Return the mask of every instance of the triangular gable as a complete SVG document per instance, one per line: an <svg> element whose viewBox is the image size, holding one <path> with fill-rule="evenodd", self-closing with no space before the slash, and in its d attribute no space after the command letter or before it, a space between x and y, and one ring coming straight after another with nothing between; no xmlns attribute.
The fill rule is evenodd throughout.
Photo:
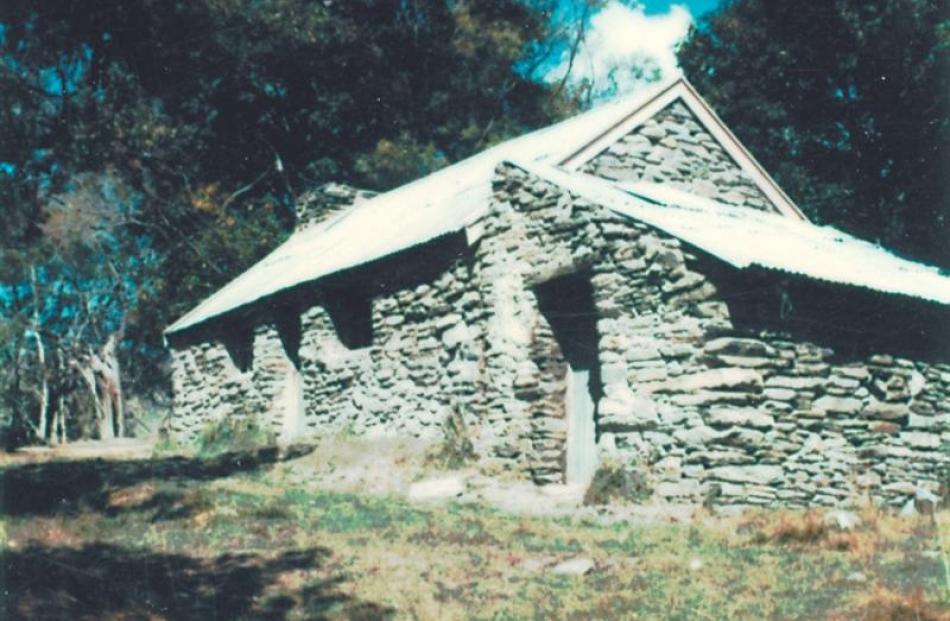
<svg viewBox="0 0 950 621"><path fill-rule="evenodd" d="M575 151L561 162L562 168L581 171L614 181L661 183L727 204L772 212L804 220L805 216L702 99L685 79L678 79L619 122Z"/></svg>

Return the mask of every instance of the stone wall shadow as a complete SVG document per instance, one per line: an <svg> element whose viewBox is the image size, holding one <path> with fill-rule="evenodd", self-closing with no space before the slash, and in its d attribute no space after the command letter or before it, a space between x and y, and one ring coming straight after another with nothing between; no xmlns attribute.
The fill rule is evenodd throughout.
<svg viewBox="0 0 950 621"><path fill-rule="evenodd" d="M873 290L808 279L802 276L757 268L739 271L714 258L700 254L697 270L706 275L717 288L719 298L726 302L736 332L742 335L756 336L764 330L785 335L794 340L806 341L834 350L836 359L849 360L862 359L874 354L887 354L932 363L943 363L950 352L950 313L945 306L906 296L888 294Z"/></svg>
<svg viewBox="0 0 950 621"><path fill-rule="evenodd" d="M205 481L269 467L280 461L301 456L315 450L307 445L280 449L276 447L230 452L211 458L170 457L144 460L83 460L55 461L11 466L0 470L0 516L72 514L87 510L103 512L113 511L109 503L110 492L150 480L169 482Z"/></svg>
<svg viewBox="0 0 950 621"><path fill-rule="evenodd" d="M11 620L28 619L43 620L170 619L192 621L253 619L284 620L292 613L295 618L320 619L332 614L334 618L367 619L384 619L392 617L393 611L373 603L359 600L340 591L338 586L342 579L322 575L297 591L283 587L280 576L286 572L321 570L332 551L323 547L287 552L270 558L248 554L225 554L213 559L201 559L182 555L162 554L102 544L91 544L81 548L31 546L22 550L5 550L0 558L0 617Z"/></svg>

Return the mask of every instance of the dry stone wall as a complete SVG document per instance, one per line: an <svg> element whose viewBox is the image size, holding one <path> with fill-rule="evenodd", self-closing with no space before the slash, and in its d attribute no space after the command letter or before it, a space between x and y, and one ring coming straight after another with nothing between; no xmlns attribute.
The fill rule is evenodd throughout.
<svg viewBox="0 0 950 621"><path fill-rule="evenodd" d="M772 210L771 203L754 182L735 162L713 136L709 134L683 102L678 99L640 126L607 148L581 168L585 172L616 181L662 183L728 204L762 210Z"/></svg>
<svg viewBox="0 0 950 621"><path fill-rule="evenodd" d="M590 344L599 350L599 373L603 388L598 425L605 450L617 450L630 456L645 451L651 441L660 441L657 406L645 391L634 391L631 386L652 385L683 375L687 369L680 360L689 354L686 343L711 331L727 329L727 307L714 299L715 289L700 274L689 269L678 243L596 205L575 199L555 185L533 178L514 166L506 166L496 179L492 212L485 223L485 235L477 250L479 280L488 313L484 377L480 389L485 396L483 419L495 458L516 462L538 482L562 482L567 425L564 408L550 405L564 393L563 366L550 363L559 359L549 323L542 313L534 288L569 273L587 273L592 286L599 342ZM664 413L672 423L681 422L680 408L672 405Z"/></svg>
<svg viewBox="0 0 950 621"><path fill-rule="evenodd" d="M724 271L710 258L697 256L675 239L572 197L553 185L509 165L495 180L495 215L480 249L488 290L495 291L489 328L486 389L512 375L514 388L547 382L533 357L531 326L545 321L529 296L533 282L572 270L590 271L598 314L599 351L604 394L598 405L597 430L601 455L642 467L653 479L657 495L670 500L773 505L835 504L865 494L884 502L900 503L919 485L933 490L947 480L950 464L950 365L911 360L887 354L847 355L788 334L766 331L736 322L715 278L707 276ZM536 447L549 436L538 429L563 429L562 414L535 407L534 395L520 402L517 390L497 390L492 416L512 446L501 456L527 454L526 465L538 481L556 480L557 470L533 467L547 456ZM541 428L534 420L555 417Z"/></svg>
<svg viewBox="0 0 950 621"><path fill-rule="evenodd" d="M468 327L477 321L479 302L471 290L468 262L460 259L430 282L384 294L372 300L372 346L351 350L340 341L338 329L324 305L314 305L303 314L301 356L307 427L315 433L344 429L357 433L428 435L438 434L445 419L452 410L467 415L466 405L473 395L478 356L476 332Z"/></svg>
<svg viewBox="0 0 950 621"><path fill-rule="evenodd" d="M300 389L299 373L288 349L284 344L276 323L266 323L256 328L252 343L253 363L251 373L253 384L256 389L259 417L273 435L292 437L300 431L300 422L296 420L296 411L301 403L302 395L297 394Z"/></svg>
<svg viewBox="0 0 950 621"><path fill-rule="evenodd" d="M450 411L461 413L486 468L513 470L540 483L563 482L568 438L565 401L567 355L541 293L547 283L573 275L590 284L590 307L583 312L596 318L591 342L596 351L597 444L601 456L645 471L657 496L672 501L783 505L837 504L863 494L891 504L901 502L920 485L932 489L947 479L950 450L950 365L944 360L926 362L885 350L853 353L738 317L746 300L729 292L723 274L745 283L748 277L651 228L583 200L512 165L502 165L495 176L490 213L477 226L482 236L470 246L457 234L328 281L307 286L261 305L252 317L210 331L173 337L175 412L171 430L180 437L192 437L216 420L256 416L276 431L287 432L294 390L300 391L302 433L323 434L346 429L365 434L437 435ZM355 345L343 329L349 312L339 302L354 291L365 292L372 339ZM296 324L287 327L288 307Z"/></svg>
<svg viewBox="0 0 950 621"><path fill-rule="evenodd" d="M502 177L496 182L496 194L491 213L484 222L485 233L476 250L477 280L486 311L484 349L484 366L478 385L481 426L477 444L487 458L505 467L512 467L531 476L538 482L563 481L567 428L563 405L564 385L564 363L549 324L542 315L533 286L560 275L584 269L593 261L594 249L582 228L577 230L578 215L574 211L585 209L548 187L527 185Z"/></svg>
<svg viewBox="0 0 950 621"><path fill-rule="evenodd" d="M169 425L169 431L178 439L191 438L227 417L235 421L257 419L270 407L266 397L269 392L268 371L260 365L257 369L244 365L245 355L248 362L255 348L260 350L266 340L267 326L260 326L256 332L242 329L235 331L243 335L247 350L242 352L227 348L235 342L223 336L208 337L186 346L172 346L172 374L174 401L174 414Z"/></svg>
<svg viewBox="0 0 950 621"><path fill-rule="evenodd" d="M175 411L170 430L180 439L190 439L220 420L253 417L276 434L288 436L338 432L422 435L438 434L447 415L456 410L474 424L469 404L474 398L480 343L475 327L483 314L471 273L470 257L456 235L443 243L442 250L434 249L393 260L391 264L351 274L344 288L338 283L296 291L261 305L254 317L245 320L257 325L244 343L230 351L224 344L226 337L241 342L242 336L224 331L172 345ZM354 291L366 291L370 341L357 347L341 338L341 322L350 322L359 309L338 307L337 299ZM281 336L279 325L288 307L299 309L293 316L300 342ZM242 371L239 349L250 346L249 367Z"/></svg>

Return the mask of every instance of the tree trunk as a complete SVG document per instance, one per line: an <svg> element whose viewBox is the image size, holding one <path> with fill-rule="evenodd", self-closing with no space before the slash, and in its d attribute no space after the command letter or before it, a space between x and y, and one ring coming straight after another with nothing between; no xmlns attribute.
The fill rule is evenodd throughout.
<svg viewBox="0 0 950 621"><path fill-rule="evenodd" d="M53 421L52 436L52 441L57 445L62 445L66 443L67 439L67 435L65 411L65 396L61 393L58 398L58 403Z"/></svg>
<svg viewBox="0 0 950 621"><path fill-rule="evenodd" d="M39 390L40 403L37 423L34 429L34 435L39 440L45 442L48 437L48 414L50 407L49 375L47 370L46 349L40 331L40 314L39 310L41 303L38 286L35 266L31 266L30 271L34 299L32 328L31 332L37 348L37 360L39 368L41 386Z"/></svg>
<svg viewBox="0 0 950 621"><path fill-rule="evenodd" d="M115 433L110 409L106 409L102 406L107 404L100 404L99 410L100 412L100 416L97 422L98 435L101 440L110 440L115 438Z"/></svg>
<svg viewBox="0 0 950 621"><path fill-rule="evenodd" d="M90 387L96 402L97 412L97 425L100 439L111 439L124 436L124 408L120 370L117 348L122 330L111 335L100 350L89 353L88 364L81 368L81 372L86 382Z"/></svg>
<svg viewBox="0 0 950 621"><path fill-rule="evenodd" d="M60 385L57 397L57 405L52 419L50 434L52 443L56 445L66 444L67 436L65 409L65 391L62 383L66 375L65 355L60 351L57 357L58 374L60 379Z"/></svg>
<svg viewBox="0 0 950 621"><path fill-rule="evenodd" d="M73 363L85 383L91 394L96 416L96 424L99 438L104 440L113 438L114 434L109 414L104 408L103 400L100 387L93 361L96 355L94 352L89 354L89 361L85 364L79 362Z"/></svg>
<svg viewBox="0 0 950 621"><path fill-rule="evenodd" d="M114 428L114 437L124 437L124 407L117 347L121 332L121 330L111 335L100 351L97 361L97 369L102 389L101 393L104 400L103 408Z"/></svg>
<svg viewBox="0 0 950 621"><path fill-rule="evenodd" d="M43 340L36 328L31 331L36 341L37 353L37 360L39 367L41 384L39 390L39 394L40 400L37 424L34 431L37 439L44 442L48 439L48 415L50 407L50 397L49 380L46 365L46 354Z"/></svg>

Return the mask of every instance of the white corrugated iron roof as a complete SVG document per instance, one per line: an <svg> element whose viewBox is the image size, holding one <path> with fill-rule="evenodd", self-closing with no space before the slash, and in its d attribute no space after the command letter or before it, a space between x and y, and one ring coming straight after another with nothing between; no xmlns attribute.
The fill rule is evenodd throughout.
<svg viewBox="0 0 950 621"><path fill-rule="evenodd" d="M861 287L892 294L899 294L950 305L950 278L936 268L901 258L883 248L828 226L819 226L800 220L728 205L656 184L616 184L590 175L565 172L547 165L530 162L517 162L518 166L592 202L655 227L738 268L754 266L796 274L814 279Z"/></svg>
<svg viewBox="0 0 950 621"><path fill-rule="evenodd" d="M753 265L950 304L950 280L933 268L899 258L880 248L829 227L818 227L796 219L726 206L663 186L642 184L621 189L604 180L552 167L601 137L630 123L634 112L665 104L667 98L682 95L683 78L678 78L638 95L622 98L565 121L503 143L421 179L372 198L316 226L294 234L272 252L167 328L166 334L180 331L294 286L372 261L463 229L479 220L489 209L492 176L497 165L507 159L585 197L657 227L740 268Z"/></svg>
<svg viewBox="0 0 950 621"><path fill-rule="evenodd" d="M320 225L294 234L267 256L168 327L166 333L177 332L285 289L389 255L464 228L487 212L491 190L491 179L497 165L507 159L555 162L571 153L595 136L614 126L636 109L680 81L676 79L637 95L619 99L572 118L503 143L423 178L373 198Z"/></svg>

